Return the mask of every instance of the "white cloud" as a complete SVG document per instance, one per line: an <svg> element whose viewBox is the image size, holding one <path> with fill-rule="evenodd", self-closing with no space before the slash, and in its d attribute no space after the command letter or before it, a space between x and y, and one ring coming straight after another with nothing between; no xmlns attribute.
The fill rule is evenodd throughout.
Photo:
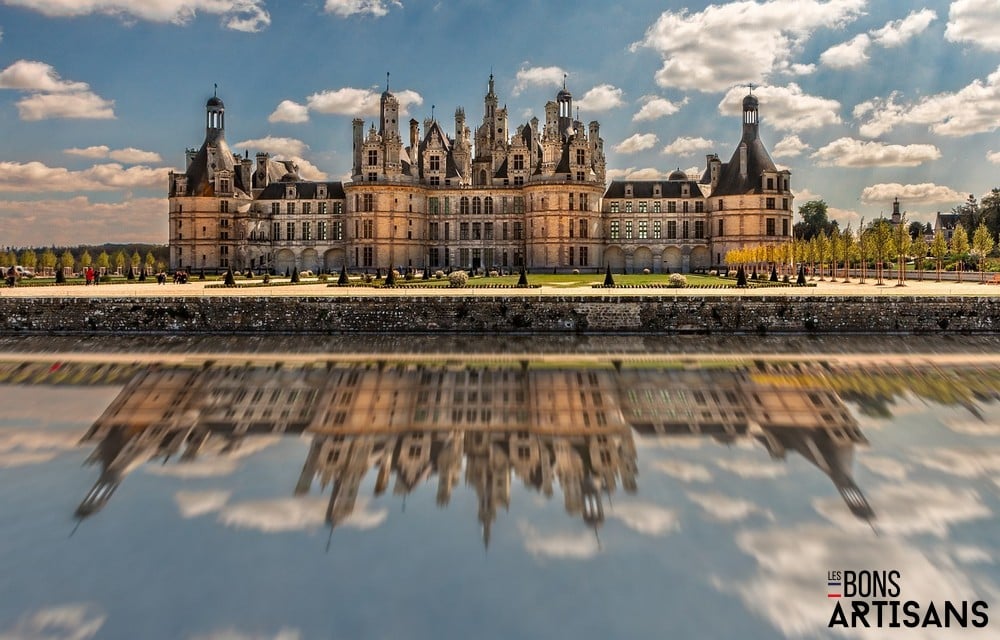
<svg viewBox="0 0 1000 640"><path fill-rule="evenodd" d="M543 534L526 522L522 521L518 523L518 528L522 536L525 548L532 556L562 559L587 559L596 555L599 550L598 542L593 532Z"/></svg>
<svg viewBox="0 0 1000 640"><path fill-rule="evenodd" d="M63 200L36 200L22 201L0 200L0 222L3 226L5 236L13 245L36 246L94 244L109 242L145 242L163 244L167 237L167 198L126 198L119 202L93 202L84 195Z"/></svg>
<svg viewBox="0 0 1000 640"><path fill-rule="evenodd" d="M989 475L1000 473L1000 449L995 448L961 449L941 449L918 456L918 462L926 467L956 476L966 478Z"/></svg>
<svg viewBox="0 0 1000 640"><path fill-rule="evenodd" d="M820 63L833 68L851 68L860 66L869 61L868 49L872 41L867 34L860 34L848 41L831 47L822 53L820 57Z"/></svg>
<svg viewBox="0 0 1000 640"><path fill-rule="evenodd" d="M381 93L370 89L345 88L324 91L308 96L307 101L308 108L313 111L326 114L357 116L377 116L380 112L380 101ZM408 105L419 105L423 103L423 98L417 93L411 90L393 91L393 93L399 102L401 115L407 114Z"/></svg>
<svg viewBox="0 0 1000 640"><path fill-rule="evenodd" d="M903 19L888 22L885 26L871 33L875 42L884 47L888 48L900 46L910 39L926 30L929 25L937 18L936 12L929 9L922 9L911 13Z"/></svg>
<svg viewBox="0 0 1000 640"><path fill-rule="evenodd" d="M749 501L731 497L717 492L707 493L689 493L688 496L690 500L702 508L711 519L724 522L735 522L744 520L755 514L761 514L773 520L773 515L768 511Z"/></svg>
<svg viewBox="0 0 1000 640"><path fill-rule="evenodd" d="M741 477L754 479L765 478L774 478L783 476L787 474L787 468L783 464L767 459L757 459L738 458L734 459L720 459L715 462L719 467Z"/></svg>
<svg viewBox="0 0 1000 640"><path fill-rule="evenodd" d="M325 12L341 17L346 17L358 14L365 14L377 17L381 17L388 14L389 9L385 0L326 0L325 7ZM390 0L389 4L402 8L403 6L401 2L394 0Z"/></svg>
<svg viewBox="0 0 1000 640"><path fill-rule="evenodd" d="M282 628L275 634L246 633L232 627L204 634L200 634L190 637L189 640L299 640L303 637L301 633L298 629L290 628Z"/></svg>
<svg viewBox="0 0 1000 640"><path fill-rule="evenodd" d="M877 137L900 125L928 125L931 131L937 134L957 137L996 130L1000 123L1000 67L984 80L977 79L954 93L941 93L926 97L911 105L897 104L896 99L899 94L894 92L887 99L875 98L858 104L854 109L854 117L859 120L868 116L858 129L865 137Z"/></svg>
<svg viewBox="0 0 1000 640"><path fill-rule="evenodd" d="M180 25L186 24L200 12L221 16L227 28L242 31L257 32L270 24L270 16L264 8L264 0L161 0L141 2L130 0L3 0L5 4L31 9L50 17L73 17L94 14L102 14L116 16L126 20L146 20L154 22L168 22Z"/></svg>
<svg viewBox="0 0 1000 640"><path fill-rule="evenodd" d="M59 167L50 167L39 162L33 161L28 163L10 162L0 162L0 192L67 192L125 190L141 188L158 189L165 188L168 170L139 166L126 168L117 163L98 164L84 170L74 171Z"/></svg>
<svg viewBox="0 0 1000 640"><path fill-rule="evenodd" d="M0 640L85 640L95 637L106 620L106 615L95 610L92 605L81 603L73 603L46 607L21 617L14 626L6 630L0 629Z"/></svg>
<svg viewBox="0 0 1000 640"><path fill-rule="evenodd" d="M249 148L272 154L280 154L300 156L304 154L309 148L307 144L297 139L285 137L267 136L263 138L245 140L235 143L234 147L243 148Z"/></svg>
<svg viewBox="0 0 1000 640"><path fill-rule="evenodd" d="M989 50L1000 50L1000 35L996 28L996 24L1000 23L1000 6L993 0L954 0L950 5L948 21L945 32L945 39L954 42L970 43L975 46Z"/></svg>
<svg viewBox="0 0 1000 640"><path fill-rule="evenodd" d="M128 164L156 163L161 161L161 156L157 153L138 149L130 147L122 149L111 150L107 145L100 145L83 148L73 148L65 149L63 153L89 158L102 159L106 158Z"/></svg>
<svg viewBox="0 0 1000 640"><path fill-rule="evenodd" d="M712 475L708 468L701 465L686 462L678 460L663 460L655 461L652 465L653 469L676 479L686 482L710 482L712 479Z"/></svg>
<svg viewBox="0 0 1000 640"><path fill-rule="evenodd" d="M18 467L47 462L61 454L78 446L79 434L67 432L2 430L0 434L0 468L7 468Z"/></svg>
<svg viewBox="0 0 1000 640"><path fill-rule="evenodd" d="M193 518L220 510L226 503L231 495L230 491L177 491L174 496L175 501L183 518Z"/></svg>
<svg viewBox="0 0 1000 640"><path fill-rule="evenodd" d="M624 169L610 169L606 171L606 176L609 181L614 180L653 180L667 177L658 169L652 167L642 168L629 167Z"/></svg>
<svg viewBox="0 0 1000 640"><path fill-rule="evenodd" d="M798 136L793 134L787 136L778 142L774 147L772 152L775 157L794 157L798 156L803 152L809 149L809 145L804 143Z"/></svg>
<svg viewBox="0 0 1000 640"><path fill-rule="evenodd" d="M953 548L952 554L956 560L963 564L972 565L993 564L993 559L992 555L988 550L978 547L967 545L960 545Z"/></svg>
<svg viewBox="0 0 1000 640"><path fill-rule="evenodd" d="M293 123L303 123L309 121L308 107L295 102L291 100L283 100L269 116L268 121L272 123L280 122Z"/></svg>
<svg viewBox="0 0 1000 640"><path fill-rule="evenodd" d="M951 431L965 435L980 436L1000 436L1000 424L984 421L960 420L945 420L945 426Z"/></svg>
<svg viewBox="0 0 1000 640"><path fill-rule="evenodd" d="M658 137L654 134L634 134L612 148L616 152L626 154L639 152L654 147L658 142Z"/></svg>
<svg viewBox="0 0 1000 640"><path fill-rule="evenodd" d="M652 120L675 114L689 101L685 98L679 102L672 102L664 98L648 95L640 99L643 105L637 113L632 118L633 121L643 121Z"/></svg>
<svg viewBox="0 0 1000 640"><path fill-rule="evenodd" d="M596 112L605 111L622 106L624 104L622 98L623 90L615 87L609 84L603 84L594 87L585 93L582 98L577 99L574 106L585 112Z"/></svg>
<svg viewBox="0 0 1000 640"><path fill-rule="evenodd" d="M670 155L689 156L703 151L712 149L716 145L714 141L699 137L679 137L667 145L661 150L661 154Z"/></svg>
<svg viewBox="0 0 1000 640"><path fill-rule="evenodd" d="M115 119L114 108L114 101L104 99L91 92L80 92L63 94L34 94L20 99L17 103L20 119L27 121L34 121L59 118L72 119Z"/></svg>
<svg viewBox="0 0 1000 640"><path fill-rule="evenodd" d="M760 83L773 73L802 73L812 71L808 66L794 63L792 59L815 29L840 27L860 16L867 0L770 0L762 2L746 0L710 6L699 12L689 13L686 9L664 12L648 29L642 41L632 44L633 51L640 47L650 47L663 57L663 66L654 74L657 85L664 87L676 87L701 91L722 91L732 86L750 81Z"/></svg>
<svg viewBox="0 0 1000 640"><path fill-rule="evenodd" d="M558 87L562 85L565 79L566 73L563 69L557 66L551 66L547 67L523 67L515 74L516 81L512 92L514 96L520 95L526 89L530 86L553 86Z"/></svg>
<svg viewBox="0 0 1000 640"><path fill-rule="evenodd" d="M637 502L627 502L614 505L608 512L608 517L618 519L627 527L641 534L656 537L663 536L680 528L679 520L675 512L653 504Z"/></svg>
<svg viewBox="0 0 1000 640"><path fill-rule="evenodd" d="M907 466L901 462L890 458L878 456L870 456L866 455L859 458L859 463L863 466L867 468L872 472L887 478L897 480L904 480L907 476Z"/></svg>
<svg viewBox="0 0 1000 640"><path fill-rule="evenodd" d="M881 183L865 187L862 192L861 199L866 204L891 202L897 197L905 201L927 205L936 204L958 204L964 201L967 196L954 190L949 187L930 183L910 184L904 185L897 183Z"/></svg>
<svg viewBox="0 0 1000 640"><path fill-rule="evenodd" d="M253 529L267 533L307 530L316 529L324 525L328 498L322 497L297 497L243 502L226 506L219 512L219 521L228 526ZM376 528L384 522L388 515L387 509L369 510L367 500L359 499L352 514L338 525L363 530Z"/></svg>
<svg viewBox="0 0 1000 640"><path fill-rule="evenodd" d="M987 153L986 158L988 161L994 164L1000 164L1000 152L995 152L991 150Z"/></svg>
<svg viewBox="0 0 1000 640"><path fill-rule="evenodd" d="M310 161L298 156L285 156L280 154L274 157L278 160L290 160L296 164L299 170L299 174L304 180L313 181L324 181L329 179L328 174L320 169Z"/></svg>
<svg viewBox="0 0 1000 640"><path fill-rule="evenodd" d="M946 538L950 526L965 522L988 518L993 514L974 490L920 484L907 483L882 486L870 493L868 499L876 515L875 525L881 535L904 537L925 534ZM840 497L813 500L816 511L845 531L868 529L869 525L857 519L849 510Z"/></svg>
<svg viewBox="0 0 1000 640"><path fill-rule="evenodd" d="M864 141L846 137L842 137L817 150L810 157L818 162L819 166L860 167L876 167L899 166L912 167L940 158L942 154L938 148L930 144L893 145L872 141Z"/></svg>
<svg viewBox="0 0 1000 640"><path fill-rule="evenodd" d="M14 62L0 73L0 88L27 91L38 91L52 93L67 93L89 91L89 84L63 80L51 65L37 61L22 60Z"/></svg>
<svg viewBox="0 0 1000 640"><path fill-rule="evenodd" d="M762 86L754 89L754 95L759 98L760 121L776 129L797 132L840 123L839 109L842 105L836 100L805 94L797 84L791 83L786 86ZM735 87L729 90L719 105L719 112L724 115L742 116L742 102L747 92L741 87Z"/></svg>

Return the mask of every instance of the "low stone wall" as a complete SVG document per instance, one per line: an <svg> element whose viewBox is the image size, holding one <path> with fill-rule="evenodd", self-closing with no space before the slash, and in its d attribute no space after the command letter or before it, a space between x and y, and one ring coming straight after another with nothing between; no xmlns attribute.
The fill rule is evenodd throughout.
<svg viewBox="0 0 1000 640"><path fill-rule="evenodd" d="M339 333L343 332L486 333L670 333L751 334L774 333L971 333L1000 331L1000 297L785 297L734 296L730 297L663 296L633 297L606 296L480 297L342 297L290 298L256 297L97 298L0 298L0 335L52 333L85 334L176 333Z"/></svg>

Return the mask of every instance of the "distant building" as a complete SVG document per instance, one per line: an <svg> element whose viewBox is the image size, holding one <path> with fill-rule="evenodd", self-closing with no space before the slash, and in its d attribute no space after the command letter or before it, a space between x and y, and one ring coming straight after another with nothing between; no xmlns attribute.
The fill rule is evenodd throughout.
<svg viewBox="0 0 1000 640"><path fill-rule="evenodd" d="M937 212L934 225L935 236L940 231L950 246L951 239L959 223L959 214L953 213L947 213Z"/></svg>
<svg viewBox="0 0 1000 640"><path fill-rule="evenodd" d="M743 137L728 164L711 154L700 180L676 172L663 181L614 181L605 193L606 166L599 122L583 123L573 117L573 96L564 86L545 106L545 123L533 118L510 135L507 110L501 107L490 75L481 124L471 131L463 108L456 109L451 135L437 119L409 120L405 139L400 133L400 104L388 88L381 96L378 124L355 119L352 126L352 176L349 182L304 182L292 162L275 160L266 154L235 156L225 141L224 102L215 95L206 104L206 137L199 150L188 149L186 171L169 175L169 240L171 269L305 270L334 272L344 266L355 271L387 268L478 269L551 268L556 270L618 268L687 271L721 263L729 249L791 241L792 197L789 171L776 169L759 137L758 100L751 94L744 99Z"/></svg>

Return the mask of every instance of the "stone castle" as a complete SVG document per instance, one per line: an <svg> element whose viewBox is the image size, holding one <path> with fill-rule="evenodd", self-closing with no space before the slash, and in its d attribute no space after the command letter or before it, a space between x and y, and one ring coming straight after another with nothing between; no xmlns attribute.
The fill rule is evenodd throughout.
<svg viewBox="0 0 1000 640"><path fill-rule="evenodd" d="M456 110L451 135L437 119L409 120L407 139L400 134L400 103L388 88L381 94L378 126L354 119L351 181L319 182L302 180L294 163L259 154L234 155L225 139L225 106L216 95L206 102L206 137L200 149L188 149L185 173L169 173L169 226L170 268L181 269L332 272L394 268L491 270L540 269L593 271L611 269L694 272L723 264L727 250L790 242L793 206L789 172L775 167L759 135L758 100L750 94L743 101L742 138L728 163L711 153L700 178L676 170L663 180L615 180L606 186L606 163L599 122L582 123L573 117L573 96L564 86L545 106L545 123L533 118L510 133L507 108L501 106L490 75L482 122L472 133L462 107Z"/></svg>

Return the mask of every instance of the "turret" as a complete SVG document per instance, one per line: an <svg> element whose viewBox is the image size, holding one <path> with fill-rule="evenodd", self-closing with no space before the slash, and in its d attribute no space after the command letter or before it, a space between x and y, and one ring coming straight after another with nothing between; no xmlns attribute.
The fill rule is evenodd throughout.
<svg viewBox="0 0 1000 640"><path fill-rule="evenodd" d="M362 172L362 148L364 140L364 121L356 117L353 121L353 168L352 175L360 175Z"/></svg>
<svg viewBox="0 0 1000 640"><path fill-rule="evenodd" d="M758 138L759 132L758 107L758 99L751 94L745 97L743 101L743 141L749 142Z"/></svg>
<svg viewBox="0 0 1000 640"><path fill-rule="evenodd" d="M223 101L217 95L213 95L208 101L206 105L206 142L210 143L214 143L224 138L224 118L225 110Z"/></svg>

